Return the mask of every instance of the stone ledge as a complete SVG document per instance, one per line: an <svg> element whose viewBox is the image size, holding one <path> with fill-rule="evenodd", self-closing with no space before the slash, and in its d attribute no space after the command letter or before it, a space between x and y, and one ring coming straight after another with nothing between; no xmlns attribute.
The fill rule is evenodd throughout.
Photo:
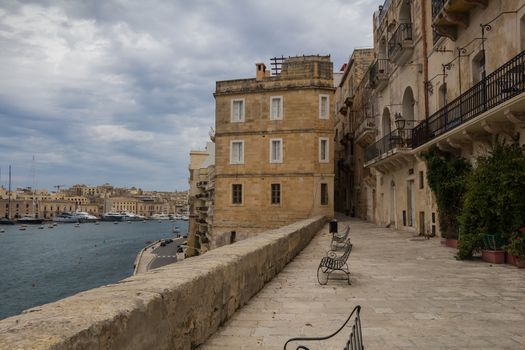
<svg viewBox="0 0 525 350"><path fill-rule="evenodd" d="M202 343L269 281L309 243L312 238L322 227L326 221L324 217L316 217L263 233L255 237L215 249L201 256L192 258L123 280L117 283L83 292L56 302L33 308L21 314L0 321L0 349L191 349Z"/></svg>

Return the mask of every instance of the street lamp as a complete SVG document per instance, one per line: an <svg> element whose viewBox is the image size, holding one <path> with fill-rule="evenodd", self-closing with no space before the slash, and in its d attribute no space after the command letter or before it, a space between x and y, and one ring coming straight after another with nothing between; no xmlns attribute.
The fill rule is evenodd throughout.
<svg viewBox="0 0 525 350"><path fill-rule="evenodd" d="M405 128L405 125L406 121L403 117L399 112L396 112L394 116L395 118L395 122L396 128L401 130Z"/></svg>

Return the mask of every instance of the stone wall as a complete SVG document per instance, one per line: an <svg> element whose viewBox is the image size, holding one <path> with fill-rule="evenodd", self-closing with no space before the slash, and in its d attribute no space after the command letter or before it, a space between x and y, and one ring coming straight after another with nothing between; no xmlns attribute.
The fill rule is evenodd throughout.
<svg viewBox="0 0 525 350"><path fill-rule="evenodd" d="M0 321L0 349L176 349L191 349L202 343L279 272L305 247L326 222L324 216L301 221L288 226L263 233L255 237L213 250L204 255L192 258L143 274L124 279L118 283L90 290L59 301L30 309L19 315Z"/></svg>

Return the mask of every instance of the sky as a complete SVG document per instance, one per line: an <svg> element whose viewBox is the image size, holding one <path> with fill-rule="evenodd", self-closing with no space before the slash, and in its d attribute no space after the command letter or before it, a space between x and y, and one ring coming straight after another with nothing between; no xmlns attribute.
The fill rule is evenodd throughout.
<svg viewBox="0 0 525 350"><path fill-rule="evenodd" d="M383 1L379 0L215 0L174 0L128 1L120 0L0 1L0 185L7 185L7 166L12 165L12 187L33 186L33 172L37 187L53 190L54 185L70 186L79 183L90 185L109 183L121 187L135 186L147 190L175 191L188 189L189 149L203 149L209 139L208 132L214 124L214 90L216 81L255 77L255 62L270 63L270 57L310 54L331 54L335 72L347 61L353 49L372 45L372 14Z"/></svg>

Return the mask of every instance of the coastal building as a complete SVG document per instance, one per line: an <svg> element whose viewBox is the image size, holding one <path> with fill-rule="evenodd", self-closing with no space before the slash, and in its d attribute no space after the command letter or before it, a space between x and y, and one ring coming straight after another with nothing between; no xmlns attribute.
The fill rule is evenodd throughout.
<svg viewBox="0 0 525 350"><path fill-rule="evenodd" d="M188 257L203 253L209 248L208 244L210 239L209 235L213 221L214 174L215 155L214 142L208 142L205 150L193 150L190 152L189 179L189 189L188 193L189 213L188 239L187 243L188 247L186 253Z"/></svg>
<svg viewBox="0 0 525 350"><path fill-rule="evenodd" d="M369 78L375 82L372 86L372 96L379 115L375 119L377 136L375 142L365 149L365 168L374 176L370 219L379 224L424 234L438 234L437 205L426 181L426 166L420 154L432 146L472 161L478 156L487 154L495 138L523 143L525 139L525 97L522 93L525 89L524 61L525 37L525 1L450 1L434 0L426 2L417 2L405 0L386 1L374 15L374 50L376 58Z"/></svg>
<svg viewBox="0 0 525 350"><path fill-rule="evenodd" d="M318 215L333 216L334 171L333 158L334 121L333 106L334 85L333 80L333 67L329 56L300 56L273 59L272 75L263 63L256 63L255 78L242 79L216 82L215 96L216 104L215 142L216 146L215 169L215 190L212 231L209 234L211 248L252 236L269 228L279 227L302 219Z"/></svg>
<svg viewBox="0 0 525 350"><path fill-rule="evenodd" d="M364 147L367 141L373 139L368 132L375 129L372 99L364 98L364 93L368 93L370 89L367 79L364 79L374 58L374 52L372 48L355 49L350 58L348 63L344 64L342 68L343 73L334 95L335 115L335 166L335 189L334 198L335 210L350 215L364 218L362 208L366 206L366 196L360 195L367 192L362 190L360 185L363 181Z"/></svg>

